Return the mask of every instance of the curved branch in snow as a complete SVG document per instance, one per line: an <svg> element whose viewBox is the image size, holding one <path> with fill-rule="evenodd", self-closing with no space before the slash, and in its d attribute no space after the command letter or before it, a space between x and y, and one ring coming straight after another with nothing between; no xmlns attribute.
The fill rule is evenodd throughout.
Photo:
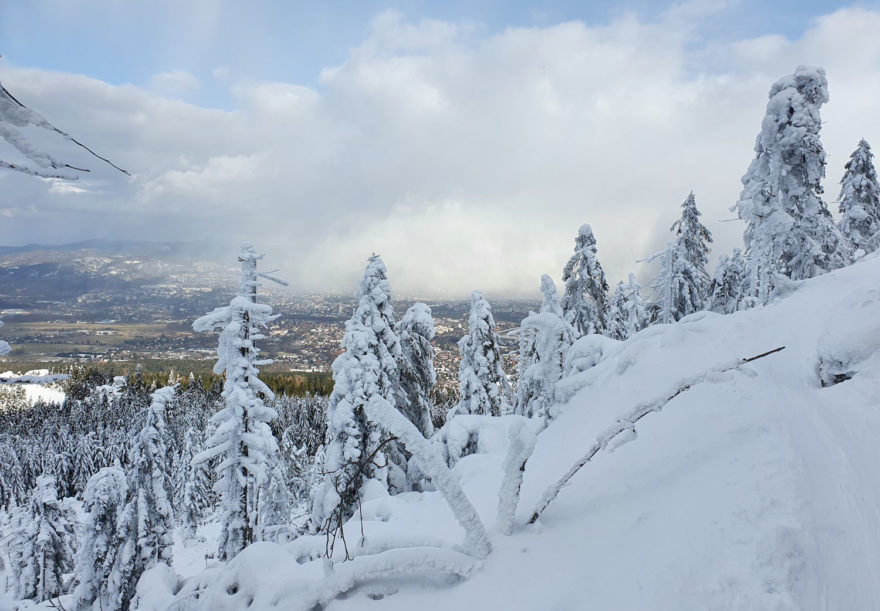
<svg viewBox="0 0 880 611"><path fill-rule="evenodd" d="M460 525L465 531L465 549L480 558L486 557L491 551L491 544L481 519L455 477L431 444L406 417L381 397L375 397L364 406L368 418L399 439L417 460L423 473L427 475L442 494Z"/></svg>
<svg viewBox="0 0 880 611"><path fill-rule="evenodd" d="M425 574L434 577L439 575L456 581L466 579L480 567L479 561L460 553L450 550L430 548L410 548L386 551L372 556L361 556L350 562L335 566L333 572L328 575L310 593L306 593L296 601L303 611L322 608L340 595L350 591L360 585L374 580L401 577L410 577Z"/></svg>
<svg viewBox="0 0 880 611"><path fill-rule="evenodd" d="M536 441L536 434L523 419L513 423L509 430L509 447L502 466L503 473L498 502L498 515L497 520L500 531L506 535L512 534L515 523L515 516L526 464L534 449Z"/></svg>
<svg viewBox="0 0 880 611"><path fill-rule="evenodd" d="M669 394L649 402L638 405L627 415L621 418L597 437L596 441L582 457L567 471L565 475L547 489L533 512L528 523L534 523L574 475L602 449L612 450L635 438L636 434L635 427L636 423L650 413L659 411L674 398L696 385L704 381L711 375L739 369L743 365L783 350L783 346L755 356L738 360L725 366L712 368L679 382Z"/></svg>

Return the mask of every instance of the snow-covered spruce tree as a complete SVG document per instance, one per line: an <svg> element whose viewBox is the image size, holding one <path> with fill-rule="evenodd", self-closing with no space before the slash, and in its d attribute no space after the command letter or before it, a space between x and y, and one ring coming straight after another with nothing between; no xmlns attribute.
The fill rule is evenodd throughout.
<svg viewBox="0 0 880 611"><path fill-rule="evenodd" d="M609 304L609 314L607 335L614 339L623 340L628 337L625 327L624 318L626 310L626 294L623 282L621 280L617 285L611 296Z"/></svg>
<svg viewBox="0 0 880 611"><path fill-rule="evenodd" d="M641 286L637 281L633 273L629 273L627 282L623 287L623 293L624 299L622 305L618 306L618 318L625 338L629 337L647 325L648 318L646 302L641 295Z"/></svg>
<svg viewBox="0 0 880 611"><path fill-rule="evenodd" d="M3 467L0 471L0 509L8 511L25 501L27 490L25 483L25 476L20 459L15 450L10 436L0 434L0 463Z"/></svg>
<svg viewBox="0 0 880 611"><path fill-rule="evenodd" d="M536 360L536 350L535 346L536 334L535 330L521 325L518 331L519 345L518 371L519 383L517 387L517 396L514 409L514 413L522 413L523 400L521 395L525 390L522 386L522 381L525 373ZM539 312L550 312L562 318L564 317L560 306L555 284L549 275L543 274L541 278L541 290L543 299ZM530 311L529 316L535 313Z"/></svg>
<svg viewBox="0 0 880 611"><path fill-rule="evenodd" d="M777 284L775 280L777 273L798 281L845 265L850 257L850 246L843 238L834 223L826 205L819 196L823 191L820 183L825 171L825 153L819 137L821 127L820 106L829 100L825 71L820 68L799 66L792 75L781 78L771 87L766 112L755 146L756 155L742 179L744 187L734 208L747 226L744 237L749 293L761 303L766 303Z"/></svg>
<svg viewBox="0 0 880 611"><path fill-rule="evenodd" d="M555 385L564 375L564 357L574 340L574 329L562 318L562 311L559 305L555 286L549 276L545 274L541 280L541 288L544 298L539 314L532 314L522 321L520 329L521 348L520 365L520 377L517 389L517 399L514 412L527 417L539 417L549 421L552 417L551 409L556 402ZM529 338L523 342L523 336Z"/></svg>
<svg viewBox="0 0 880 611"><path fill-rule="evenodd" d="M434 352L431 341L434 337L434 325L430 307L423 303L417 303L409 308L397 325L397 331L401 347L401 358L398 364L402 401L397 408L411 421L426 438L430 437L434 431L431 416L432 409L430 397L432 389L437 379L433 364Z"/></svg>
<svg viewBox="0 0 880 611"><path fill-rule="evenodd" d="M205 462L193 464L193 460L200 450L203 444L200 433L195 428L189 428L185 434L177 472L175 474L176 515L180 524L184 530L184 542L195 540L197 529L207 514L212 504L211 480Z"/></svg>
<svg viewBox="0 0 880 611"><path fill-rule="evenodd" d="M873 155L870 145L862 138L846 164L844 176L841 181L842 186L839 198L839 211L843 214L839 226L842 233L853 243L854 247L868 253L877 249L880 244L880 186L873 162Z"/></svg>
<svg viewBox="0 0 880 611"><path fill-rule="evenodd" d="M393 405L399 405L400 388L398 366L402 356L399 338L394 331L394 320L386 268L380 257L374 254L369 259L356 296L358 304L350 320L346 322L346 329L342 344L343 352L332 363L334 385L327 412L327 443L324 459L325 478L313 497L311 519L315 529L335 534L358 507L359 491L366 480L373 479L388 487L403 490L407 477L403 471L406 461L399 447L374 423L366 417L365 406L370 400L381 399Z"/></svg>
<svg viewBox="0 0 880 611"><path fill-rule="evenodd" d="M299 505L307 502L310 498L311 491L310 480L312 464L305 445L297 446L296 432L294 427L290 426L283 432L280 444L280 454L285 463L284 467L287 475L287 488L292 494L292 501L294 505Z"/></svg>
<svg viewBox="0 0 880 611"><path fill-rule="evenodd" d="M649 262L660 259L660 268L657 275L652 281L651 286L655 297L649 305L648 325L657 323L668 324L676 320L674 307L675 303L673 290L674 286L676 255L676 243L669 242L664 250L645 259L644 262Z"/></svg>
<svg viewBox="0 0 880 611"><path fill-rule="evenodd" d="M264 337L259 330L275 319L270 306L257 303L258 274L257 263L262 257L250 243L244 243L240 251L241 275L238 293L226 307L219 308L193 322L193 330L200 332L221 329L218 350L218 360L214 367L214 374L226 374L223 390L224 407L212 418L217 428L206 443L206 449L195 458L197 464L218 457L217 470L218 480L214 488L220 497L222 516L218 557L223 560L231 558L256 540L259 527L259 492L268 482L273 456L277 451L277 444L267 423L276 417L276 412L265 404L264 398L273 398L272 392L258 377L258 366L272 362L259 359L259 351L254 342Z"/></svg>
<svg viewBox="0 0 880 611"><path fill-rule="evenodd" d="M701 215L696 206L694 194L692 191L681 206L682 210L681 218L673 224L671 230L676 233L676 244L672 296L677 319L704 308L710 283L710 279L706 269L708 261L709 244L713 241L710 231L698 220Z"/></svg>
<svg viewBox="0 0 880 611"><path fill-rule="evenodd" d="M106 596L109 608L126 611L136 591L137 583L143 573L161 562L170 566L172 559L174 517L169 495L170 485L167 469L167 453L165 443L165 406L174 399L176 388L164 387L153 392L151 402L144 415L145 423L134 439L130 454L130 464L126 472L127 486L124 506L119 514L115 542L116 552L107 578L106 595L102 592L100 599L102 606Z"/></svg>
<svg viewBox="0 0 880 611"><path fill-rule="evenodd" d="M287 525L291 522L291 508L294 502L294 498L288 485L289 477L285 464L277 453L273 456L273 460L270 470L270 475L265 486L261 490L259 508L260 513L259 518L260 529L259 536L260 540L281 541L281 537L288 531Z"/></svg>
<svg viewBox="0 0 880 611"><path fill-rule="evenodd" d="M120 540L117 536L117 520L126 497L127 485L125 472L119 467L104 467L89 479L83 495L83 510L84 516L80 532L80 548L76 557L76 572L78 576L78 584L74 592L74 609L102 609L109 610L113 608L108 590L111 572L118 554Z"/></svg>
<svg viewBox="0 0 880 611"><path fill-rule="evenodd" d="M32 599L38 603L64 594L63 575L73 568L73 540L75 536L71 511L57 497L57 482L54 476L45 474L38 476L27 511L22 515L23 523L15 535L10 554L11 571L17 585L16 594L19 599Z"/></svg>
<svg viewBox="0 0 880 611"><path fill-rule="evenodd" d="M561 303L565 318L580 336L592 333L604 334L607 328L608 310L607 297L608 287L603 270L597 258L596 241L590 225L584 224L580 228L575 241L574 253L563 269L563 280L565 288Z"/></svg>
<svg viewBox="0 0 880 611"><path fill-rule="evenodd" d="M728 314L749 306L745 291L746 271L746 263L743 257L741 250L737 248L733 252L732 256L721 255L713 277L707 309L717 313Z"/></svg>
<svg viewBox="0 0 880 611"><path fill-rule="evenodd" d="M509 411L504 398L511 393L507 379L503 369L498 338L495 332L495 323L489 303L483 298L480 291L474 291L472 295L471 307L468 321L469 327L468 333L458 343L461 357L459 369L459 381L460 399L450 416L461 414L477 414L499 416Z"/></svg>

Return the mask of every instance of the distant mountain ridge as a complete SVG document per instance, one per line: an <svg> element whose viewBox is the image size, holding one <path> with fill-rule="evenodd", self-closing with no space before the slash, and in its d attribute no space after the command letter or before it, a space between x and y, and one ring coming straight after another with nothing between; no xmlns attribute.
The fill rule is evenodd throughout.
<svg viewBox="0 0 880 611"><path fill-rule="evenodd" d="M32 243L20 246L8 246L0 245L0 256L38 252L60 252L90 250L110 254L123 254L127 253L144 255L149 254L172 256L214 255L222 249L220 241L208 239L189 242L181 241L136 241L101 239L86 240L62 244L44 244Z"/></svg>

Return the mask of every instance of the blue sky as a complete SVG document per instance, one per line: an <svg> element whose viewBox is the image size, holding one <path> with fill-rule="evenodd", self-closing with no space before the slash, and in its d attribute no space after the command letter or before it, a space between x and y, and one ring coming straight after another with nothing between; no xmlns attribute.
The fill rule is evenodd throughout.
<svg viewBox="0 0 880 611"><path fill-rule="evenodd" d="M716 240L712 259L741 244L743 226L730 220L773 82L803 63L827 69L831 101L822 108L822 139L827 153L826 200L833 211L843 165L860 138L880 143L880 2L690 0L684 3L630 2L362 2L122 1L36 0L0 3L0 82L27 105L133 173L131 178L106 170L56 142L50 152L95 170L75 182L46 181L0 172L0 244L60 243L93 238L202 239L251 240L285 268L295 290L351 291L369 253L383 254L396 289L409 294L466 296L475 287L492 294L536 295L542 272L558 277L580 224L591 223L611 285L632 272L645 281L651 273L636 261L664 247L682 201L692 189ZM0 161L10 152L0 140Z"/></svg>

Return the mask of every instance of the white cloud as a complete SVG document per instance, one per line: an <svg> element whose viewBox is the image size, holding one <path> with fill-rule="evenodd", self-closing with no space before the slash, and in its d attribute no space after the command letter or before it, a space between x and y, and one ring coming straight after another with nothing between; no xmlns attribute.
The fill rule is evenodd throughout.
<svg viewBox="0 0 880 611"><path fill-rule="evenodd" d="M540 274L548 272L558 278L580 223L592 223L602 258L612 282L633 271L646 280L638 260L661 247L691 188L722 253L740 241L740 223L722 223L738 195L772 82L801 63L820 64L828 70L832 101L823 109L825 146L829 154L828 200L834 200L843 164L861 136L880 143L876 118L880 113L880 13L850 8L818 19L798 41L775 35L749 40L694 43L701 16L724 7L711 0L681 5L650 24L628 15L602 27L573 22L544 27L516 28L490 35L476 25L426 21L408 24L395 12L377 16L364 42L342 64L324 69L319 87L241 80L229 86L235 110L214 110L167 99L130 85L115 87L81 76L1 68L0 79L46 116L137 174L132 182L110 177L99 190L92 184L87 204L74 204L37 182L1 175L0 190L16 193L20 212L0 226L0 241L12 242L91 237L97 231L134 235L148 224L156 238L200 238L209 233L257 242L298 289L353 291L367 255L373 251L383 254L397 292L466 294L470 289L536 294Z"/></svg>
<svg viewBox="0 0 880 611"><path fill-rule="evenodd" d="M151 88L160 93L172 97L176 97L180 98L185 97L200 90L202 86L202 82L196 77L188 71L178 69L168 72L164 72L156 74L151 78L150 83Z"/></svg>

